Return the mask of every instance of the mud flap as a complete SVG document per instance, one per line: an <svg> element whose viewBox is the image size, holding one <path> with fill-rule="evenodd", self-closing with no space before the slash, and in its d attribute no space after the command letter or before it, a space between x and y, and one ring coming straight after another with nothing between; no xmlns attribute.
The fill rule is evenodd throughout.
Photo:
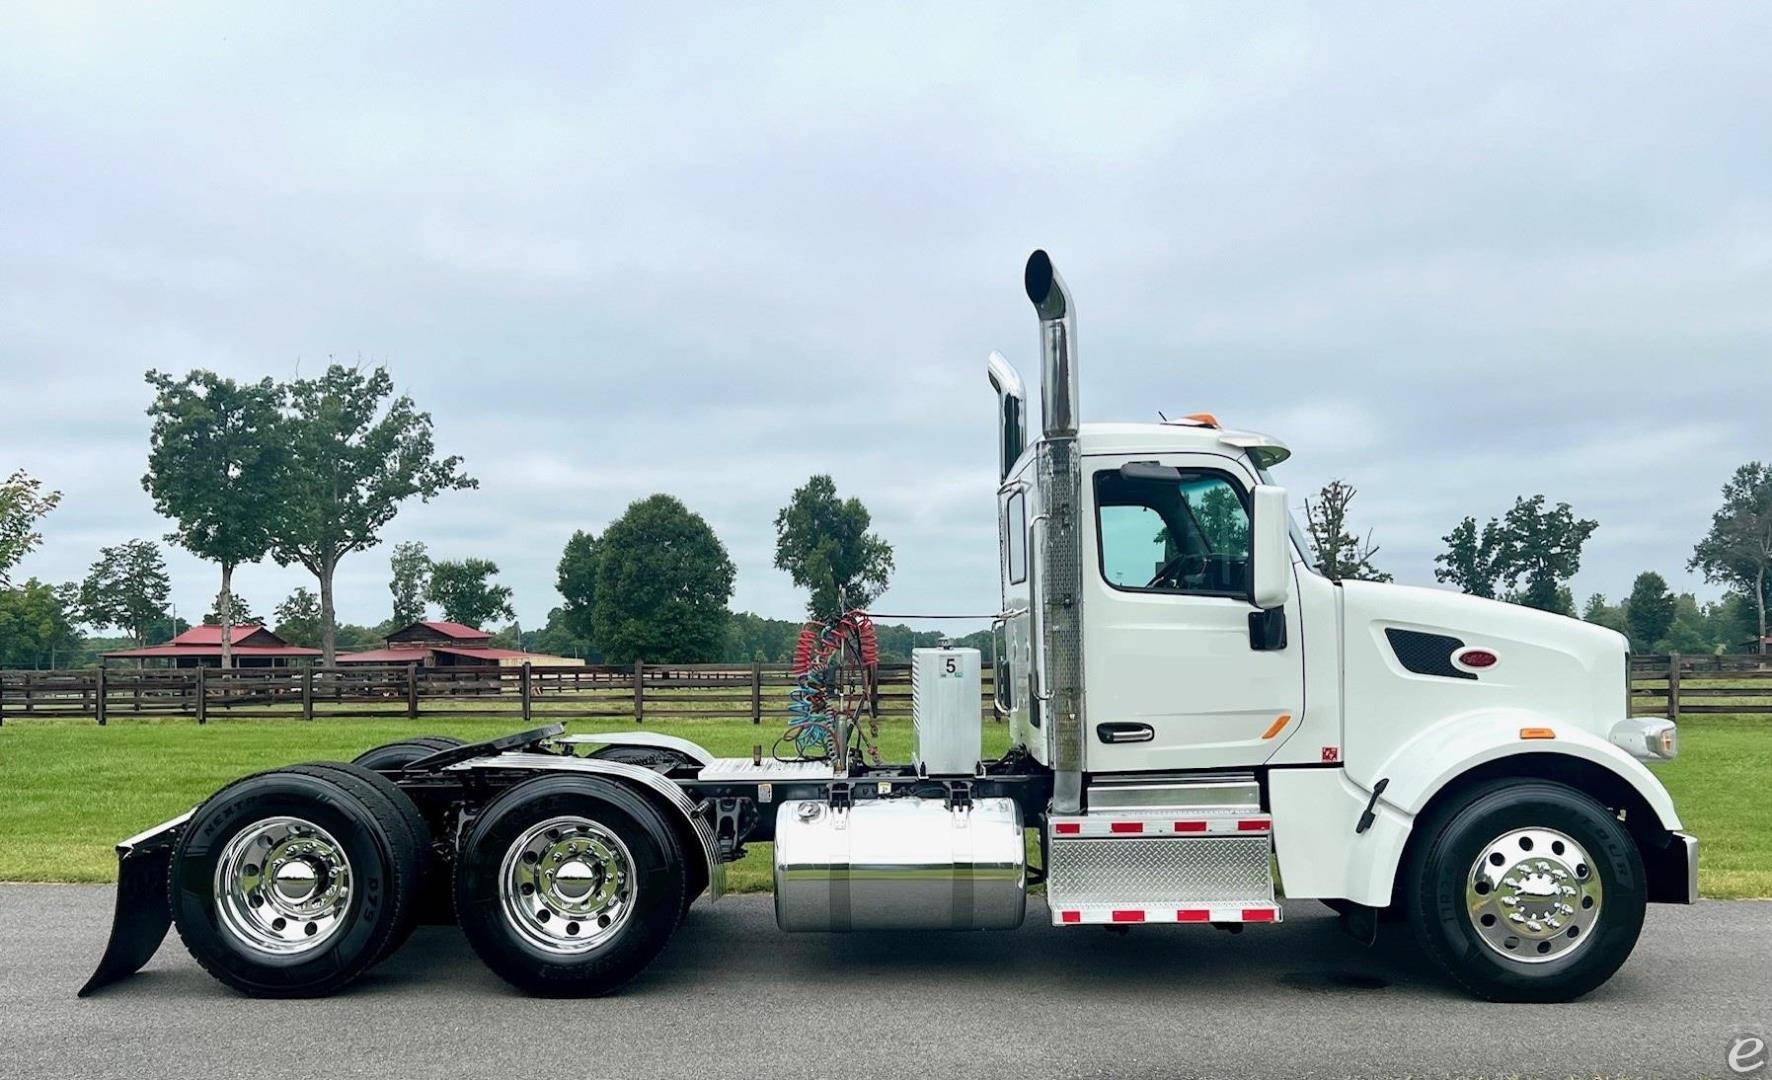
<svg viewBox="0 0 1772 1080"><path fill-rule="evenodd" d="M172 923L168 892L168 877L175 836L189 814L118 845L119 871L114 915L109 941L96 969L77 994L85 998L101 988L135 974L156 953Z"/></svg>

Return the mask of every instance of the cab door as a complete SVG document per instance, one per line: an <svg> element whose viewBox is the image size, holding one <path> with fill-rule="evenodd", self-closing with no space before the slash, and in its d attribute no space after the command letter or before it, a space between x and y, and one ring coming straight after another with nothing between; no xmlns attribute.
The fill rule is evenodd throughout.
<svg viewBox="0 0 1772 1080"><path fill-rule="evenodd" d="M1117 457L1085 458L1084 480L1096 565L1084 567L1086 762L1090 773L1253 766L1267 760L1303 707L1302 635L1295 593L1278 615L1264 619L1248 599L1250 555L1250 493L1257 479L1239 459L1198 453L1140 460Z"/></svg>

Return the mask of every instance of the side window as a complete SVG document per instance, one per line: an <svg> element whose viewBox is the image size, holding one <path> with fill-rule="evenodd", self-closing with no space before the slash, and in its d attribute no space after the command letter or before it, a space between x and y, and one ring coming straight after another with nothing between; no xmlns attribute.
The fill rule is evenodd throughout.
<svg viewBox="0 0 1772 1080"><path fill-rule="evenodd" d="M1244 492L1227 476L1218 473L1181 471L1165 477L1127 476L1116 470L1096 473L1097 526L1101 572L1106 583L1121 590L1241 597L1246 594L1250 547L1250 523Z"/></svg>
<svg viewBox="0 0 1772 1080"><path fill-rule="evenodd" d="M1025 493L1018 490L1007 501L1005 508L1005 521L1008 580L1010 584L1020 584L1027 579L1027 535L1025 501Z"/></svg>

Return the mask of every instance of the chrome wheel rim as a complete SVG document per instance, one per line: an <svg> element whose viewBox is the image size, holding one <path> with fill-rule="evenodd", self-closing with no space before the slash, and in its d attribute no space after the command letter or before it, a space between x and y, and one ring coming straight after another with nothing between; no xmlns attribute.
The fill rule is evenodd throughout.
<svg viewBox="0 0 1772 1080"><path fill-rule="evenodd" d="M620 838L603 825L584 817L562 815L531 826L508 848L500 869L500 900L507 922L531 944L546 952L568 955L590 952L606 943L623 927L633 911L636 895L632 856Z"/></svg>
<svg viewBox="0 0 1772 1080"><path fill-rule="evenodd" d="M1466 895L1467 914L1480 939L1495 953L1519 963L1543 963L1565 958L1585 946L1602 912L1603 891L1598 870L1584 848L1565 833L1549 828L1527 828L1507 832L1483 847L1468 875Z"/></svg>
<svg viewBox="0 0 1772 1080"><path fill-rule="evenodd" d="M216 865L214 887L220 924L235 940L254 951L283 956L305 953L320 948L344 926L352 895L352 869L342 847L330 833L304 818L281 816L253 822L228 841Z"/></svg>

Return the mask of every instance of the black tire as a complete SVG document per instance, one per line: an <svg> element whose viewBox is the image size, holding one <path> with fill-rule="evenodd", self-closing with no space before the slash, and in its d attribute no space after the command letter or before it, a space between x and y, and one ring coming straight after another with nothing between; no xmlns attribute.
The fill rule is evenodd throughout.
<svg viewBox="0 0 1772 1080"><path fill-rule="evenodd" d="M439 921L436 914L449 911L448 879L435 854L430 826L412 799L393 782L376 770L352 763L334 762L316 762L294 767L290 771L313 771L334 776L366 801L379 799L396 812L404 823L417 856L418 864L412 901L407 907L407 916L402 927L377 960L384 959L403 945L420 921ZM353 784L361 784L366 790L355 789Z"/></svg>
<svg viewBox="0 0 1772 1080"><path fill-rule="evenodd" d="M698 762L687 754L674 748L616 744L601 747L588 757L645 767L666 774L679 767L695 768ZM688 879L683 900L679 912L679 922L686 917L693 903L709 886L708 871L704 860L692 858L687 863ZM698 853L698 848L680 839L679 844L692 856Z"/></svg>
<svg viewBox="0 0 1772 1080"><path fill-rule="evenodd" d="M496 798L476 820L457 861L454 891L458 921L475 952L496 974L524 992L551 997L597 996L609 993L633 978L663 949L680 918L687 879L685 858L671 825L645 797L625 785L603 777L548 775L520 783ZM504 859L526 832L557 817L583 818L617 837L632 860L628 912L608 932L608 937L587 952L565 953L536 945L506 910L501 891ZM579 925L555 920L562 927Z"/></svg>
<svg viewBox="0 0 1772 1080"><path fill-rule="evenodd" d="M446 736L420 736L379 746L360 754L352 760L352 764L383 772L397 771L414 762L439 751L466 745L462 740Z"/></svg>
<svg viewBox="0 0 1772 1080"><path fill-rule="evenodd" d="M362 781L328 769L298 767L253 775L224 787L200 806L180 836L172 857L168 886L173 919L189 952L207 972L239 992L262 997L312 997L333 993L357 978L389 950L408 924L420 861L405 821L394 807ZM334 925L314 947L285 956L254 946L224 922L217 890L217 868L231 842L270 819L295 817L327 832L350 864L349 888Z"/></svg>
<svg viewBox="0 0 1772 1080"><path fill-rule="evenodd" d="M1456 982L1472 994L1493 1001L1546 1003L1574 1000L1606 982L1627 959L1641 931L1647 899L1646 879L1640 853L1628 832L1611 812L1586 794L1560 783L1503 779L1478 786L1419 826L1427 829L1406 870L1405 904L1420 947ZM1531 956L1535 951L1566 947L1561 932L1549 943L1516 936L1519 960L1485 941L1467 907L1467 889L1486 848L1518 829L1550 829L1578 843L1594 865L1579 864L1575 873L1596 875L1601 896L1595 920L1575 946L1541 961ZM1580 930L1572 918L1567 933Z"/></svg>
<svg viewBox="0 0 1772 1080"><path fill-rule="evenodd" d="M659 747L617 744L602 747L590 754L590 757L653 769L666 774L674 768L697 765L695 760L681 751L666 747Z"/></svg>

